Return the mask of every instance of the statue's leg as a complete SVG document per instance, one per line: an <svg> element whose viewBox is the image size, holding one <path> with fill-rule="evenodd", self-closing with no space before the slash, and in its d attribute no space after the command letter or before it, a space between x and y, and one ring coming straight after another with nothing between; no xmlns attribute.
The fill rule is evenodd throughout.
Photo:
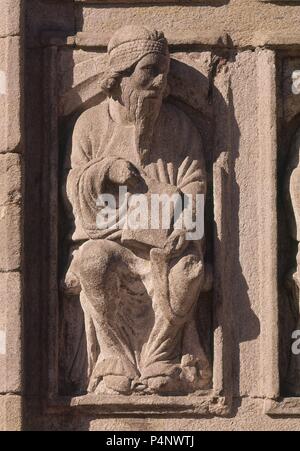
<svg viewBox="0 0 300 451"><path fill-rule="evenodd" d="M83 245L80 251L80 280L86 308L93 321L98 343L100 347L100 354L90 378L89 391L93 391L97 388L105 387L119 392L129 393L132 381L138 374L133 353L130 348L126 331L126 324L122 323L118 314L122 301L119 294L120 288L121 272L127 271L126 260L122 246L107 240L90 240ZM100 387L99 383L102 379L104 383Z"/></svg>
<svg viewBox="0 0 300 451"><path fill-rule="evenodd" d="M92 373L95 367L99 353L99 347L97 339L96 331L92 316L91 315L89 309L89 305L88 301L84 292L80 292L80 301L82 309L84 313L84 322L86 339L87 355L87 361L88 365L87 370L87 377L88 385L91 379Z"/></svg>
<svg viewBox="0 0 300 451"><path fill-rule="evenodd" d="M195 306L204 282L204 270L201 252L198 251L196 246L190 245L184 255L170 261L162 253L158 253L157 259L152 265L155 284L153 304L155 312L155 323L146 346L143 352L143 364L142 377L154 391L176 391L180 389L179 381L182 370L183 349L182 347L184 330L188 321L192 321Z"/></svg>

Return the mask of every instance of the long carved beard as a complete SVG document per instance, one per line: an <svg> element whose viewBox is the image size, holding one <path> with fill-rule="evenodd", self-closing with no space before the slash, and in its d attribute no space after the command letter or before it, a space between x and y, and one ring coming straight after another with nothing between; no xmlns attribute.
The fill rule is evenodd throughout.
<svg viewBox="0 0 300 451"><path fill-rule="evenodd" d="M149 98L149 91L138 91L128 87L123 92L123 101L129 113L131 121L135 123L135 140L136 148L140 156L142 162L144 161L149 151L150 151L153 138L154 127L159 114L162 101L162 96L155 98Z"/></svg>

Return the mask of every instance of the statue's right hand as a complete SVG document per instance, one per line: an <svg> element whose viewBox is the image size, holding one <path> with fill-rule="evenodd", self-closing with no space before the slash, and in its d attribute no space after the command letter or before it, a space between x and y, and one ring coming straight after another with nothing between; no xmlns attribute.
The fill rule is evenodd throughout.
<svg viewBox="0 0 300 451"><path fill-rule="evenodd" d="M109 169L108 177L111 182L120 185L126 185L130 186L134 185L138 182L140 178L140 174L136 167L130 162L122 159L119 159L114 161L111 165Z"/></svg>

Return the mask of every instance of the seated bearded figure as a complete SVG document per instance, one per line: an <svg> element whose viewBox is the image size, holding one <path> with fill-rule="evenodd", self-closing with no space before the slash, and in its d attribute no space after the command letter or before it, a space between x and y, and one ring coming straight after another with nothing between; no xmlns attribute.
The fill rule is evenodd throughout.
<svg viewBox="0 0 300 451"><path fill-rule="evenodd" d="M101 229L96 223L99 212L99 194L109 193L117 196L120 187L126 186L129 194L174 193L193 196L206 194L206 175L200 137L197 130L185 113L166 101L170 60L168 45L163 33L140 27L129 26L116 32L108 45L109 64L100 88L106 93L106 100L81 114L74 127L67 180L67 193L75 222L74 226L72 259L65 280L66 289L80 291L80 301L84 312L88 359L87 383L89 392L104 393L168 393L177 394L193 392L210 386L211 368L199 340L195 316L195 311L198 306L200 292L209 289L211 284L209 273L204 264L204 239L187 240L187 230L171 227L167 230L150 230L138 231L125 229L121 224Z"/></svg>

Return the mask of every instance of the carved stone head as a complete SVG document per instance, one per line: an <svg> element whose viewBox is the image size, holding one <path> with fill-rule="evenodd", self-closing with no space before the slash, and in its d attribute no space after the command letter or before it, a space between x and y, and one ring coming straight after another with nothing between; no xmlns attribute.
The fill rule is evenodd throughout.
<svg viewBox="0 0 300 451"><path fill-rule="evenodd" d="M137 122L144 116L159 110L164 96L167 91L167 76L169 71L170 59L167 41L162 32L155 31L149 31L147 28L138 26L126 26L115 33L108 44L109 68L105 76L101 86L108 96L119 103L124 106L130 115L131 120Z"/></svg>

